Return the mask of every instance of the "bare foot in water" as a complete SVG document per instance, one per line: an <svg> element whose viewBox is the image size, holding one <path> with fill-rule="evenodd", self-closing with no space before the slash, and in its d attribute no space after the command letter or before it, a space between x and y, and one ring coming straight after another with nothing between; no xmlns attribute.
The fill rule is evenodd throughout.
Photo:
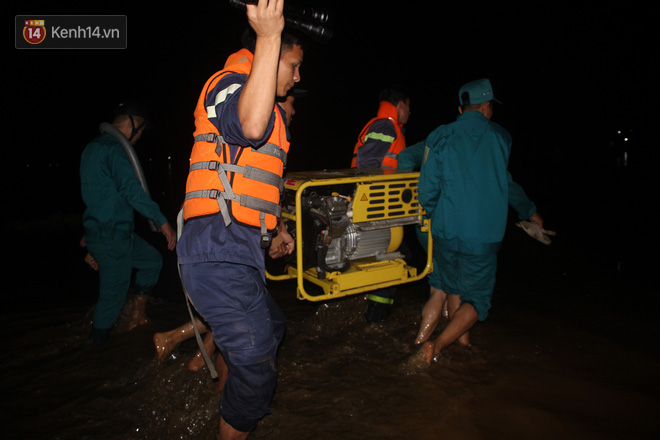
<svg viewBox="0 0 660 440"><path fill-rule="evenodd" d="M150 322L149 318L145 316L146 317L134 317L128 325L127 330L131 330L139 326L146 325L150 323Z"/></svg>
<svg viewBox="0 0 660 440"><path fill-rule="evenodd" d="M429 367L432 359L433 347L433 342L426 342L411 356L407 360L404 365L404 368L407 374L415 374L420 373L426 371Z"/></svg>
<svg viewBox="0 0 660 440"><path fill-rule="evenodd" d="M169 356L171 352L174 348L174 343L167 337L167 333L155 333L153 337L153 341L157 352L157 358L159 363L164 362Z"/></svg>
<svg viewBox="0 0 660 440"><path fill-rule="evenodd" d="M148 324L150 321L146 314L146 307L148 299L146 295L137 295L134 299L132 304L132 308L131 317L127 327L128 330L131 330L139 326Z"/></svg>
<svg viewBox="0 0 660 440"><path fill-rule="evenodd" d="M422 346L421 350L423 354L423 358L426 366L430 366L431 362L432 362L435 355L435 344L432 342L425 342Z"/></svg>
<svg viewBox="0 0 660 440"><path fill-rule="evenodd" d="M195 332L193 322L190 321L172 330L165 332L155 333L153 337L153 341L156 349L159 362L165 361L176 346L182 342L195 336ZM195 323L200 333L205 333L207 330L206 326L198 319L196 317Z"/></svg>
<svg viewBox="0 0 660 440"><path fill-rule="evenodd" d="M189 371L195 372L206 365L206 363L202 355L201 351L198 350L189 363L187 367Z"/></svg>
<svg viewBox="0 0 660 440"><path fill-rule="evenodd" d="M188 365L188 370L195 372L206 365L205 359L199 349L191 360ZM215 351L216 347L211 332L207 332L204 337L203 343L205 349L210 357Z"/></svg>
<svg viewBox="0 0 660 440"><path fill-rule="evenodd" d="M422 321L415 341L415 345L420 345L429 339L443 317L448 318L447 299L447 294L442 290L431 287L429 299L426 303L422 311Z"/></svg>

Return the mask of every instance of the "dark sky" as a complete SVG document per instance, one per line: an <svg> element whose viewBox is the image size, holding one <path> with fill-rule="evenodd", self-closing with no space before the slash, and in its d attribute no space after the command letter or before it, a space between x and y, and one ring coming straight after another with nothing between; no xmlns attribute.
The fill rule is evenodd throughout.
<svg viewBox="0 0 660 440"><path fill-rule="evenodd" d="M497 109L494 118L513 133L512 174L560 225L583 209L581 216L610 202L612 189L618 185L616 162L618 144L612 144L617 129L633 129L635 144L629 157L640 165L634 176L646 185L658 162L649 135L656 120L651 111L657 97L654 72L649 69L658 47L646 18L651 15L633 2L600 1L589 7L563 2L483 2L405 2L317 0L303 3L327 8L333 20L334 37L326 44L312 42L305 56L300 87L311 90L311 96L298 100L289 166L293 170L347 167L359 129L376 113L378 89L392 81L409 87L412 97L412 114L407 129L408 145L422 140L435 127L456 117L457 90L463 82L483 77L490 77L496 96L505 103ZM15 156L4 161L7 175L16 174L24 189L47 188L52 204L80 206L76 167L83 147L98 131L98 124L109 119L112 107L123 97L141 96L154 108L159 128L145 138L141 153L148 173L153 171L154 185L168 181L158 193L171 200L180 199L192 139L194 106L204 81L222 66L228 54L239 48L239 35L247 23L244 13L219 0L210 6L177 4L178 8L160 7L138 12L133 2L113 2L111 6L92 6L87 2L31 3L14 11L14 15L43 14L115 14L128 16L128 47L123 50L10 50L9 115L5 128L11 129ZM10 201L22 197L12 189ZM168 178L159 178L167 167Z"/></svg>

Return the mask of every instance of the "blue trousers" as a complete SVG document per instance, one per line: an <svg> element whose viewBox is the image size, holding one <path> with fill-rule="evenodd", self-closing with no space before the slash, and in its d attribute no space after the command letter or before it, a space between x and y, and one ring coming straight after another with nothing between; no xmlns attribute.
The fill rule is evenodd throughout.
<svg viewBox="0 0 660 440"><path fill-rule="evenodd" d="M125 234L125 236L109 238L105 237L98 237L86 231L85 235L86 245L90 253L99 265L99 297L93 316L93 328L103 330L109 330L116 322L123 306L130 286L133 270L136 269L135 282L135 294L148 294L157 283L162 266L162 257L158 251L137 235L133 234Z"/></svg>
<svg viewBox="0 0 660 440"><path fill-rule="evenodd" d="M223 419L236 430L244 432L252 431L260 419L270 412L270 405L277 381L276 359L278 347L284 337L285 321L283 313L266 289L262 274L257 269L250 266L225 262L208 262L204 263L181 265L182 280L194 306L210 327L215 342L223 356L228 368L228 376L221 396L220 409Z"/></svg>

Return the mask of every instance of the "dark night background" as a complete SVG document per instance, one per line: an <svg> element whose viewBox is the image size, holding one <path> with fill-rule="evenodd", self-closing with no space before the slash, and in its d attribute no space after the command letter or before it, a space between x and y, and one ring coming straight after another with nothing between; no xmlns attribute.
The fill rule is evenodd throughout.
<svg viewBox="0 0 660 440"><path fill-rule="evenodd" d="M292 131L289 171L347 168L359 130L376 113L378 89L391 82L408 86L412 96L412 113L407 129L408 145L421 141L433 128L456 118L457 90L467 80L490 77L496 96L505 104L495 109L494 119L510 131L514 140L509 170L537 204L548 228L558 231L557 239L587 248L613 270L620 262L627 276L645 276L654 266L646 251L658 244L653 210L658 206L656 116L653 111L658 94L651 63L658 53L647 10L632 2L603 1L587 6L561 2L444 2L325 1L297 2L328 8L333 20L334 37L327 44L312 42L305 55L300 86L313 94L298 101ZM139 97L151 104L157 126L137 146L153 194L172 223L182 198L193 129L193 109L204 81L222 66L228 54L238 49L241 30L247 25L244 13L228 6L226 0L206 3L140 8L129 2L115 2L110 6L94 6L86 2L60 2L55 6L32 2L15 9L13 15L78 15L115 14L128 16L128 47L124 50L11 50L3 70L8 71L5 133L10 132L3 159L5 220L14 226L63 218L79 219L82 208L78 178L78 159L86 143L98 133L98 123L109 120L112 107L125 97Z"/></svg>
<svg viewBox="0 0 660 440"><path fill-rule="evenodd" d="M658 153L657 14L637 1L567 2L419 1L415 2L295 0L299 3L327 7L333 19L334 37L326 44L312 42L305 55L300 86L312 94L297 100L288 171L347 168L363 125L376 114L378 89L389 83L400 83L410 89L413 109L406 133L409 146L420 141L437 126L456 119L458 88L467 81L488 76L502 105L495 107L494 119L513 134L509 171L536 203L548 229L558 231L550 247L531 240L516 227L513 211L498 259L498 276L491 317L475 329L475 351L446 350L447 358L424 374L402 374L401 357L408 358L427 291L426 280L402 288L386 326L363 324L361 297L319 304L295 299L293 284L268 283L288 317L273 414L262 421L254 438L374 439L391 438L630 439L657 438L659 337L657 263ZM148 311L153 323L128 332L119 327L108 347L97 351L88 339L93 307L98 297L98 275L83 263L79 163L81 152L124 97L139 97L152 107L156 127L136 145L152 194L172 224L182 201L193 132L193 111L203 84L238 47L247 18L225 0L193 3L34 1L8 8L6 24L19 15L127 15L128 48L120 50L75 50L15 49L9 29L5 34L3 144L3 241L5 253L0 373L2 438L41 439L216 438L217 393L206 371L190 372L185 366L196 350L193 339L162 366L154 357L153 332L167 330L188 320L174 253L166 250L164 238L137 216L136 229L165 257L157 294Z"/></svg>

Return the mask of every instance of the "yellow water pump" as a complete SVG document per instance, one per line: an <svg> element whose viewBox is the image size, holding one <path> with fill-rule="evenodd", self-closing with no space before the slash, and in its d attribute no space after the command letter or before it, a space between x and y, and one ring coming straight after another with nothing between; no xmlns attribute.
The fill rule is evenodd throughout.
<svg viewBox="0 0 660 440"><path fill-rule="evenodd" d="M431 225L418 201L418 172L404 172L376 169L347 169L341 170L287 173L284 182L284 204L282 214L290 234L296 239L296 250L282 274L265 273L268 279L275 280L297 279L297 297L302 300L320 301L352 295L419 280L432 270L432 241L428 232L426 265L419 268L409 265L400 251L405 225L414 225L427 233Z"/></svg>

